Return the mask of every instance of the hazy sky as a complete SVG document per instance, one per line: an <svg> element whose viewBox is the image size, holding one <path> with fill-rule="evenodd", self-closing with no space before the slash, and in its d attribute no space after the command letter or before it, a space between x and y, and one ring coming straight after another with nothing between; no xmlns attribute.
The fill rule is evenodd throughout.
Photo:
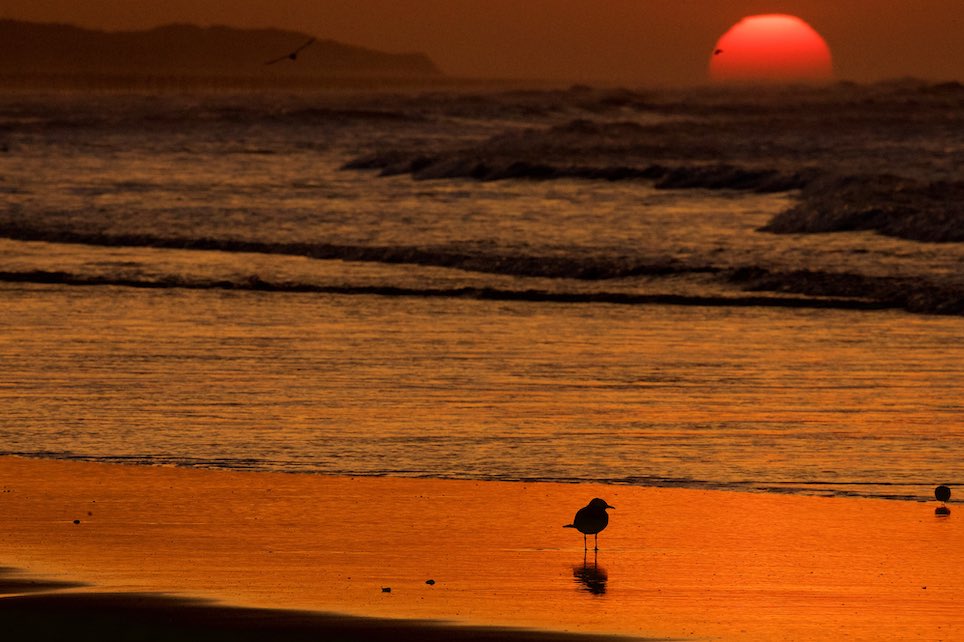
<svg viewBox="0 0 964 642"><path fill-rule="evenodd" d="M61 22L108 29L139 29L172 22L292 29L353 44L397 52L425 51L447 73L460 76L527 77L592 81L612 81L634 84L699 83L705 81L707 62L716 39L737 20L748 14L778 12L799 15L825 37L833 53L838 78L867 81L908 75L940 80L964 79L964 0L226 0L3 0L0 17Z"/></svg>

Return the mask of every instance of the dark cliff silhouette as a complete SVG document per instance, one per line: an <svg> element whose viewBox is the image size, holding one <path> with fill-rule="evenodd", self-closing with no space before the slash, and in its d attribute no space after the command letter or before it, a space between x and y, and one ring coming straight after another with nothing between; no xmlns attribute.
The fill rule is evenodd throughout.
<svg viewBox="0 0 964 642"><path fill-rule="evenodd" d="M143 31L107 32L60 24L48 24L0 19L0 75L19 76L45 74L111 74L131 76L159 75L266 77L281 75L299 77L430 77L441 74L429 57L419 53L394 54L314 38L310 34L276 29L238 29L221 26L202 27L184 24L167 25ZM310 39L313 45L297 55L297 64L265 66L265 62L293 49Z"/></svg>

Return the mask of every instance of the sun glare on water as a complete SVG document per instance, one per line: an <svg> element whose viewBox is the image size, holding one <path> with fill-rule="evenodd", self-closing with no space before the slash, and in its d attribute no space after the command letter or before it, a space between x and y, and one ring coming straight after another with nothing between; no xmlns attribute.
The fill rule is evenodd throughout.
<svg viewBox="0 0 964 642"><path fill-rule="evenodd" d="M833 67L830 49L822 36L803 20L795 16L779 14L746 16L720 37L710 57L709 76L712 81L722 83L818 83L833 80Z"/></svg>

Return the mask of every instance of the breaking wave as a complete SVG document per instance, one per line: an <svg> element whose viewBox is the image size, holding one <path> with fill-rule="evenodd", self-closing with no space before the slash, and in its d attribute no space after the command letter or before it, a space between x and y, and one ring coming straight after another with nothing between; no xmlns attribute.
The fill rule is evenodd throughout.
<svg viewBox="0 0 964 642"><path fill-rule="evenodd" d="M824 233L845 231L872 230L886 235L924 242L964 242L964 181L921 182L892 175L871 176L824 177L805 186L798 205L775 216L762 230L777 233Z"/></svg>
<svg viewBox="0 0 964 642"><path fill-rule="evenodd" d="M377 171L382 176L409 174L415 179L534 180L575 179L611 181L645 180L662 189L719 189L761 193L800 190L800 204L774 218L763 230L770 232L816 233L865 230L914 241L957 242L964 240L960 168L964 161L964 93L958 83L927 84L915 80L864 86L842 84L821 90L776 90L754 94L705 91L678 94L647 94L574 87L568 92L544 92L541 97L554 116L469 143L430 148L394 142L347 161L344 169ZM484 105L508 99L505 95L478 99Z"/></svg>
<svg viewBox="0 0 964 642"><path fill-rule="evenodd" d="M397 153L367 154L343 165L345 170L377 170L382 177L409 173L415 180L472 179L481 181L578 179L607 181L648 180L658 189L689 189L734 190L755 193L770 193L800 190L798 204L774 217L761 231L777 233L823 233L865 230L914 241L931 242L964 242L964 181L927 182L891 175L835 176L808 169L789 172L776 169L757 169L728 164L714 164L672 167L659 164L640 166L564 166L518 159L482 159L472 153L435 156L417 155L411 158Z"/></svg>
<svg viewBox="0 0 964 642"><path fill-rule="evenodd" d="M315 259L416 265L459 269L466 271L525 277L561 278L592 281L640 276L666 276L678 274L711 273L719 269L705 266L691 266L672 260L650 262L628 257L607 258L486 253L411 246L370 246L321 243L286 243L217 238L186 238L153 236L144 234L109 234L39 228L8 223L0 225L0 237L21 241L36 241L116 247L140 247L303 256Z"/></svg>
<svg viewBox="0 0 964 642"><path fill-rule="evenodd" d="M255 275L233 279L208 279L171 276L154 278L80 274L40 270L0 272L0 282L86 286L109 286L155 289L230 290L237 291L434 298L458 298L497 301L517 301L542 303L640 305L667 305L729 307L764 307L864 310L900 309L920 313L964 315L964 292L954 288L921 283L917 280L805 271L782 273L756 267L729 270L722 273L721 278L749 292L776 292L781 294L722 295L646 294L599 291L588 292L552 291L537 289L509 289L494 287L409 287L386 285L339 285L267 280Z"/></svg>
<svg viewBox="0 0 964 642"><path fill-rule="evenodd" d="M254 275L242 280L201 280L176 277L157 279L144 279L101 276L79 275L58 271L29 271L25 272L0 272L0 282L71 285L76 286L114 286L150 289L215 289L262 292L381 296L388 297L457 298L497 301L513 301L578 304L584 303L626 305L676 305L726 307L752 307L765 306L776 307L863 310L881 309L889 306L871 301L848 299L758 296L694 296L670 294L636 294L609 292L553 292L542 290L511 290L486 287L432 288L414 288L391 286L322 285L285 282L268 282Z"/></svg>
<svg viewBox="0 0 964 642"><path fill-rule="evenodd" d="M342 167L347 170L378 170L380 176L409 174L416 180L428 180L465 178L483 181L577 179L611 181L634 180L650 180L658 189L729 189L761 193L789 191L800 188L807 184L809 174L801 172L787 173L772 169L751 169L723 164L671 167L655 164L640 167L623 165L607 166L561 166L515 159L488 161L479 159L472 154L437 157L420 155L410 158L397 154L370 154L351 160Z"/></svg>

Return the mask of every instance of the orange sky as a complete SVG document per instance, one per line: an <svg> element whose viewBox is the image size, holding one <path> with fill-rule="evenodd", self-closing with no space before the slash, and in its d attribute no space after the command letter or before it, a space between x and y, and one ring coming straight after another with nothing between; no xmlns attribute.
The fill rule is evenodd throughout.
<svg viewBox="0 0 964 642"><path fill-rule="evenodd" d="M832 49L839 78L863 81L913 75L938 80L964 80L964 0L324 0L167 0L160 2L116 0L4 0L0 17L63 22L110 29L143 28L176 21L249 27L271 26L294 29L349 43L392 51L424 51L447 73L460 76L525 77L646 84L691 84L705 81L708 56L717 38L742 16L757 13L790 13L802 17L824 36Z"/></svg>

